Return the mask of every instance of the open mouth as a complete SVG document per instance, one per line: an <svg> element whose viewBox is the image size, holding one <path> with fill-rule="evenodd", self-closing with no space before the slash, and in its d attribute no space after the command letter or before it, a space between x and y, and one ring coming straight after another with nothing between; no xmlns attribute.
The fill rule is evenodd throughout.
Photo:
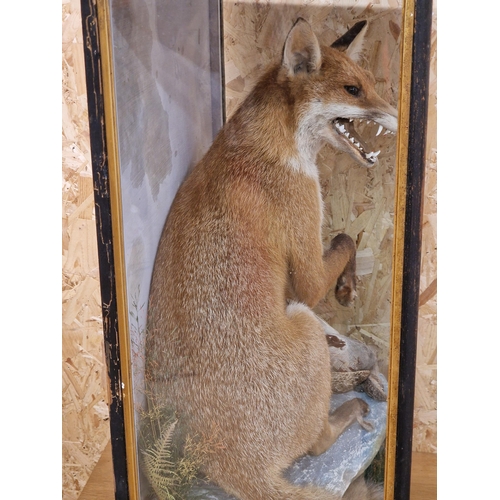
<svg viewBox="0 0 500 500"><path fill-rule="evenodd" d="M395 133L383 127L383 126L374 121L358 119L338 118L332 121L335 130L350 147L357 154L370 165L375 164L380 153L380 150L374 151L364 142L355 129L354 123L359 124L373 125L378 126L375 136L376 138L380 135L394 134Z"/></svg>

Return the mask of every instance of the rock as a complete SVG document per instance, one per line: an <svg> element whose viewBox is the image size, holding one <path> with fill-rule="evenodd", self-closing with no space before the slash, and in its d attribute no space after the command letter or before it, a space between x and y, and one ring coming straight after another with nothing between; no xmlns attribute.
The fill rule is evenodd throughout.
<svg viewBox="0 0 500 500"><path fill-rule="evenodd" d="M381 401L386 401L387 395L378 367L378 361L375 353L369 346L358 340L348 337L342 335L322 319L318 317L324 329L329 349L332 374L332 393L342 393L354 389L358 391L367 393L371 398Z"/></svg>

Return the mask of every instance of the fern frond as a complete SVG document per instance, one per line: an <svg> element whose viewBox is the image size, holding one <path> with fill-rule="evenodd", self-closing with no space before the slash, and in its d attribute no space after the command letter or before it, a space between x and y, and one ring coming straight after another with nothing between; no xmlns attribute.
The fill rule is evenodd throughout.
<svg viewBox="0 0 500 500"><path fill-rule="evenodd" d="M156 440L150 448L142 451L143 457L144 471L159 500L173 500L176 498L170 493L179 481L178 475L175 471L174 463L171 461L172 455L171 447L173 434L177 421L173 421L164 431L158 440Z"/></svg>

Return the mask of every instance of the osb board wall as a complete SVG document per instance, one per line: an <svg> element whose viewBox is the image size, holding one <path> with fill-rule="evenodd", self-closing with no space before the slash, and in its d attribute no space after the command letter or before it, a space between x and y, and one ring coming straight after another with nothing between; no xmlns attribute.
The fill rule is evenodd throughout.
<svg viewBox="0 0 500 500"><path fill-rule="evenodd" d="M79 0L62 0L62 174L62 313L63 350L62 355L62 408L63 416L62 439L62 476L63 500L77 499L110 437L106 373L103 351L103 339L95 221L93 211L94 204L91 166L80 8Z"/></svg>
<svg viewBox="0 0 500 500"><path fill-rule="evenodd" d="M378 165L372 169L357 168L346 154L336 154L328 147L321 151L318 160L322 181L322 188L326 211L323 235L325 244L336 234L342 231L351 235L358 243L359 298L353 310L338 305L331 292L315 311L342 333L353 336L374 346L378 353L382 371L386 372L390 337L391 281L391 262L392 258L395 140L388 135L377 138L377 149L381 149ZM300 1L272 0L262 1L249 0L237 2L224 1L224 44L227 116L229 117L246 96L269 63L279 61L284 40L295 19L300 16L310 22L322 43L330 44L357 20L369 19L368 44L362 65L375 73L378 93L392 104L397 105L399 68L399 39L402 1L396 0L363 1L327 0ZM422 296L425 303L422 307L419 335L415 435L414 448L420 451L436 451L435 347L436 343L434 282L435 270L435 205L432 201L435 193L435 128L430 127L429 142L434 136L434 149L430 148L427 172L428 185L426 193L423 256ZM435 77L431 100L433 106L435 99ZM435 107L430 114L430 122L435 115Z"/></svg>
<svg viewBox="0 0 500 500"><path fill-rule="evenodd" d="M431 40L431 66L430 76L426 166L424 201L424 210L422 232L422 261L421 266L420 301L415 398L414 429L414 450L424 452L437 452L437 267L437 137L436 128L437 106L437 76L436 72L437 56L437 17L436 6L434 2L433 25Z"/></svg>

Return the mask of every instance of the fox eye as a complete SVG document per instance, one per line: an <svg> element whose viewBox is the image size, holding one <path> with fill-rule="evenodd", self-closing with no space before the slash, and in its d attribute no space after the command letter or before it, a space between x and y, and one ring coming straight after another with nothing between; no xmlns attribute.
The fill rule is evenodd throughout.
<svg viewBox="0 0 500 500"><path fill-rule="evenodd" d="M347 85L343 87L345 88L345 90L350 94L357 97L360 91L359 87Z"/></svg>

